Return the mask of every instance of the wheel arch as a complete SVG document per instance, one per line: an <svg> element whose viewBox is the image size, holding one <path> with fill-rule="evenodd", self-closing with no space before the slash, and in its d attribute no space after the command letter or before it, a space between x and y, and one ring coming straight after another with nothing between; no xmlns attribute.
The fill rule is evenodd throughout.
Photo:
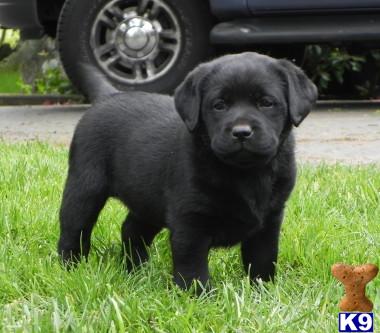
<svg viewBox="0 0 380 333"><path fill-rule="evenodd" d="M38 17L40 22L43 27L45 33L52 37L56 37L57 31L58 20L64 4L66 0L36 0Z"/></svg>

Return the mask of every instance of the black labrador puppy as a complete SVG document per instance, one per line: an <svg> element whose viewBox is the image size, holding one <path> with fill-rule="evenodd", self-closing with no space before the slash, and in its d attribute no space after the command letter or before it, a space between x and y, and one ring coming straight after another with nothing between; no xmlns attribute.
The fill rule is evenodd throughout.
<svg viewBox="0 0 380 333"><path fill-rule="evenodd" d="M195 279L205 285L209 279L208 254L211 247L230 246L240 243L244 267L253 279L260 278L266 281L273 278L278 251L279 232L283 218L285 204L295 183L296 171L292 125L298 126L310 111L317 98L317 89L301 70L286 60L278 60L255 53L245 53L238 55L229 55L201 65L191 72L175 92L174 100L167 96L137 92L113 94L91 108L83 117L77 126L70 150L69 171L60 213L60 236L58 250L64 261L69 262L89 253L91 233L100 212L109 197L116 197L128 206L129 213L122 227L122 238L129 268L148 260L147 248L162 228L169 228L173 260L174 280L181 288L187 288Z"/></svg>

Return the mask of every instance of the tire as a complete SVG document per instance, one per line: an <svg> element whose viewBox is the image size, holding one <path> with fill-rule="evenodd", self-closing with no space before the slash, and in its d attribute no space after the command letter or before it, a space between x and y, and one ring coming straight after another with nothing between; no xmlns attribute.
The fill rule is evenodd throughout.
<svg viewBox="0 0 380 333"><path fill-rule="evenodd" d="M212 20L207 0L66 0L61 13L58 24L58 44L62 63L68 76L76 87L87 96L85 79L78 74L83 72L80 67L81 63L91 63L98 71L103 73L112 84L121 91L136 90L141 90L149 92L172 93L188 72L211 54L209 36ZM111 48L112 44L114 48L103 56L103 50ZM158 7L158 14L154 14L154 6ZM113 23L109 21L103 17L108 17ZM107 65L107 61L111 61L111 65ZM136 48L144 46L142 50ZM164 35L166 31L168 38Z"/></svg>

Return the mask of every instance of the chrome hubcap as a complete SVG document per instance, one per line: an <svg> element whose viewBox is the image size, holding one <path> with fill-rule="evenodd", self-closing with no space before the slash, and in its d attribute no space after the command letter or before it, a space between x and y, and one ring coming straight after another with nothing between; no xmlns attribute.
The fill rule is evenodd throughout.
<svg viewBox="0 0 380 333"><path fill-rule="evenodd" d="M149 40L149 30L147 30L152 28L147 28L146 31L143 26L141 27L135 27L129 28L125 34L125 42L126 46L133 50L139 50L145 47ZM146 26L148 26L152 27L151 23L147 23ZM152 31L154 32L153 28ZM136 20L138 19L133 19Z"/></svg>
<svg viewBox="0 0 380 333"><path fill-rule="evenodd" d="M153 81L166 74L174 65L178 58L181 47L181 33L178 21L170 7L161 0L113 0L100 10L93 24L90 43L96 61L106 74L121 83L132 84L140 84Z"/></svg>
<svg viewBox="0 0 380 333"><path fill-rule="evenodd" d="M152 23L145 19L140 17L137 17L124 21L120 24L117 30L116 43L118 48L128 56L138 59L147 56L151 52L152 52L157 45L159 38L158 34L155 28Z"/></svg>

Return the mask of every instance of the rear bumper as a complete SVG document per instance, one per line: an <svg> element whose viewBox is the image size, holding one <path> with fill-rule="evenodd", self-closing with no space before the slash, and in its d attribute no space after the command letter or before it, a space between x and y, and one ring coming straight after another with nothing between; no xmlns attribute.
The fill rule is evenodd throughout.
<svg viewBox="0 0 380 333"><path fill-rule="evenodd" d="M36 30L34 31L42 30L42 27L39 21L38 16L37 9L37 5L35 0L0 0L0 25L4 27L11 28L15 28L23 30L31 31Z"/></svg>

